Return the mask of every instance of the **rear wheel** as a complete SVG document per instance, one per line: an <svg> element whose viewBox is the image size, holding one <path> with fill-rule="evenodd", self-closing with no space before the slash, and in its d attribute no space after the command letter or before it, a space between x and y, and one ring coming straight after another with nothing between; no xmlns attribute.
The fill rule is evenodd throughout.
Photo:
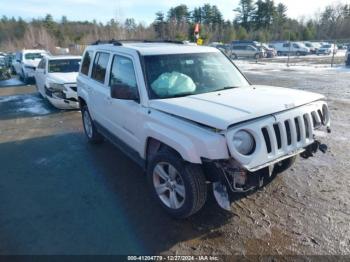
<svg viewBox="0 0 350 262"><path fill-rule="evenodd" d="M206 201L207 195L207 188L204 175L200 167L200 166L185 162L175 153L170 150L165 150L158 153L150 160L147 171L148 180L155 198L157 200L167 213L176 218L185 218L190 216L197 212L202 208Z"/></svg>
<svg viewBox="0 0 350 262"><path fill-rule="evenodd" d="M103 137L102 136L98 131L95 126L93 122L87 107L88 106L84 105L81 110L83 123L84 131L87 138L90 143L99 143L103 141Z"/></svg>

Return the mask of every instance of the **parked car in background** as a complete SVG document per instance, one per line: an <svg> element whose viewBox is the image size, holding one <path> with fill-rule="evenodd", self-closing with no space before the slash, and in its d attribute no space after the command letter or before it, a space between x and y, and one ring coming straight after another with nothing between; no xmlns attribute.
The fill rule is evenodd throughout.
<svg viewBox="0 0 350 262"><path fill-rule="evenodd" d="M51 104L57 108L62 109L75 109L79 107L77 96L77 87L76 80L80 66L81 58L80 56L45 56L40 62L35 73L36 86L38 91L43 97L48 99Z"/></svg>
<svg viewBox="0 0 350 262"><path fill-rule="evenodd" d="M251 192L261 187L275 175L289 169L298 155L308 159L319 149L326 151L326 147L317 140L327 135L324 131L330 131L330 121L327 103L323 95L300 90L267 86L251 85L237 68L232 61L215 48L204 46L188 46L179 44L111 41L107 43L98 42L87 47L84 53L81 69L77 80L79 101L82 114L83 127L88 141L92 143L102 142L105 138L117 146L144 169L154 198L169 214L177 218L188 217L199 211L206 202L209 185L220 206L229 210L230 206L228 192L235 193ZM124 185L133 190L134 184Z"/></svg>
<svg viewBox="0 0 350 262"><path fill-rule="evenodd" d="M49 55L49 52L43 50L31 49L33 50L28 49L27 50L23 50L16 53L15 61L13 65L16 73L20 78L23 82L27 83L30 79L34 78L35 71L41 59L45 56Z"/></svg>
<svg viewBox="0 0 350 262"><path fill-rule="evenodd" d="M310 54L310 49L301 43L297 42L273 42L275 43L270 43L269 46L275 48L278 56L288 55L288 54L292 55L296 55L298 56Z"/></svg>
<svg viewBox="0 0 350 262"><path fill-rule="evenodd" d="M229 54L230 58L234 59L241 58L256 58L254 59L262 58L265 56L265 52L258 49L258 48L248 44L233 44L232 46L231 44L231 49Z"/></svg>
<svg viewBox="0 0 350 262"><path fill-rule="evenodd" d="M5 56L2 56L1 54L0 59L0 80L5 80L10 78L11 77L8 67L7 68L6 63Z"/></svg>
<svg viewBox="0 0 350 262"><path fill-rule="evenodd" d="M15 58L15 53L8 53L5 57L6 63L6 65L9 69L10 67L11 72L14 72L14 69L12 65Z"/></svg>
<svg viewBox="0 0 350 262"><path fill-rule="evenodd" d="M317 43L308 42L304 42L304 45L308 48L310 49L310 54L316 54L317 51L320 46L318 45L317 44Z"/></svg>
<svg viewBox="0 0 350 262"><path fill-rule="evenodd" d="M319 55L330 55L334 53L335 55L337 52L337 47L336 45L327 43L328 44L324 44L317 50L316 54Z"/></svg>
<svg viewBox="0 0 350 262"><path fill-rule="evenodd" d="M269 46L269 45L262 43L261 46L265 52L265 57L268 58L272 58L276 56L277 55L277 51L272 47Z"/></svg>
<svg viewBox="0 0 350 262"><path fill-rule="evenodd" d="M347 50L345 57L345 62L346 66L350 66L350 45L349 47L348 45Z"/></svg>
<svg viewBox="0 0 350 262"><path fill-rule="evenodd" d="M225 53L227 53L230 49L230 45L221 43L219 42L213 42L208 45L209 46L214 47Z"/></svg>

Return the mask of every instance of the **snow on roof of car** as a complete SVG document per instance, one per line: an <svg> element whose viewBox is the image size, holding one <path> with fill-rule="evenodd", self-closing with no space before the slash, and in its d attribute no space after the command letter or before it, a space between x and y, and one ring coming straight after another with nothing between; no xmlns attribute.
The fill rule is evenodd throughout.
<svg viewBox="0 0 350 262"><path fill-rule="evenodd" d="M94 45L94 47L98 47L102 49L112 50L119 49L131 49L139 51L143 55L152 55L173 54L196 53L220 52L217 48L205 46L200 46L185 44L163 43L155 43L133 42L126 42L120 46L116 46L112 44L106 44Z"/></svg>
<svg viewBox="0 0 350 262"><path fill-rule="evenodd" d="M23 48L22 53L48 53L48 51L41 49L24 49Z"/></svg>
<svg viewBox="0 0 350 262"><path fill-rule="evenodd" d="M65 55L61 55L59 56L48 56L48 60L56 60L71 59L79 59L83 58L81 56Z"/></svg>

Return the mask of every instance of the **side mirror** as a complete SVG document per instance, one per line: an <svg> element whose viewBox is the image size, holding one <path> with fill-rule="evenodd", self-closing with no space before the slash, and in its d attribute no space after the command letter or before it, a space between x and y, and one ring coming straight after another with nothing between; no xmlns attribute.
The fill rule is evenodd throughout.
<svg viewBox="0 0 350 262"><path fill-rule="evenodd" d="M111 97L115 99L132 100L139 102L139 96L137 90L137 88L133 88L124 84L115 84L110 87L111 91Z"/></svg>

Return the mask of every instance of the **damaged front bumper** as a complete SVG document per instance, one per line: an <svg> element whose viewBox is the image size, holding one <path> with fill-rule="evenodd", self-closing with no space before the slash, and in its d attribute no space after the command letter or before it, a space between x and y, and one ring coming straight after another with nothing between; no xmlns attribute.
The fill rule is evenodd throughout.
<svg viewBox="0 0 350 262"><path fill-rule="evenodd" d="M314 142L307 146L277 159L255 168L252 170L248 170L232 158L228 160L218 160L212 161L208 160L205 162L206 170L211 172L211 177L213 184L213 190L215 198L220 207L227 210L230 210L229 192L234 193L246 193L255 190L264 186L267 182L272 180L273 175L283 171L290 167L294 161L294 157L298 155L304 158L308 158L313 156L318 150L326 154L327 146L323 144L315 137ZM278 166L278 172L274 169L277 164ZM327 132L330 132L329 128Z"/></svg>
<svg viewBox="0 0 350 262"><path fill-rule="evenodd" d="M65 86L65 90L54 90L46 89L46 96L52 105L59 109L78 109L79 105L77 95L76 88L72 86Z"/></svg>

